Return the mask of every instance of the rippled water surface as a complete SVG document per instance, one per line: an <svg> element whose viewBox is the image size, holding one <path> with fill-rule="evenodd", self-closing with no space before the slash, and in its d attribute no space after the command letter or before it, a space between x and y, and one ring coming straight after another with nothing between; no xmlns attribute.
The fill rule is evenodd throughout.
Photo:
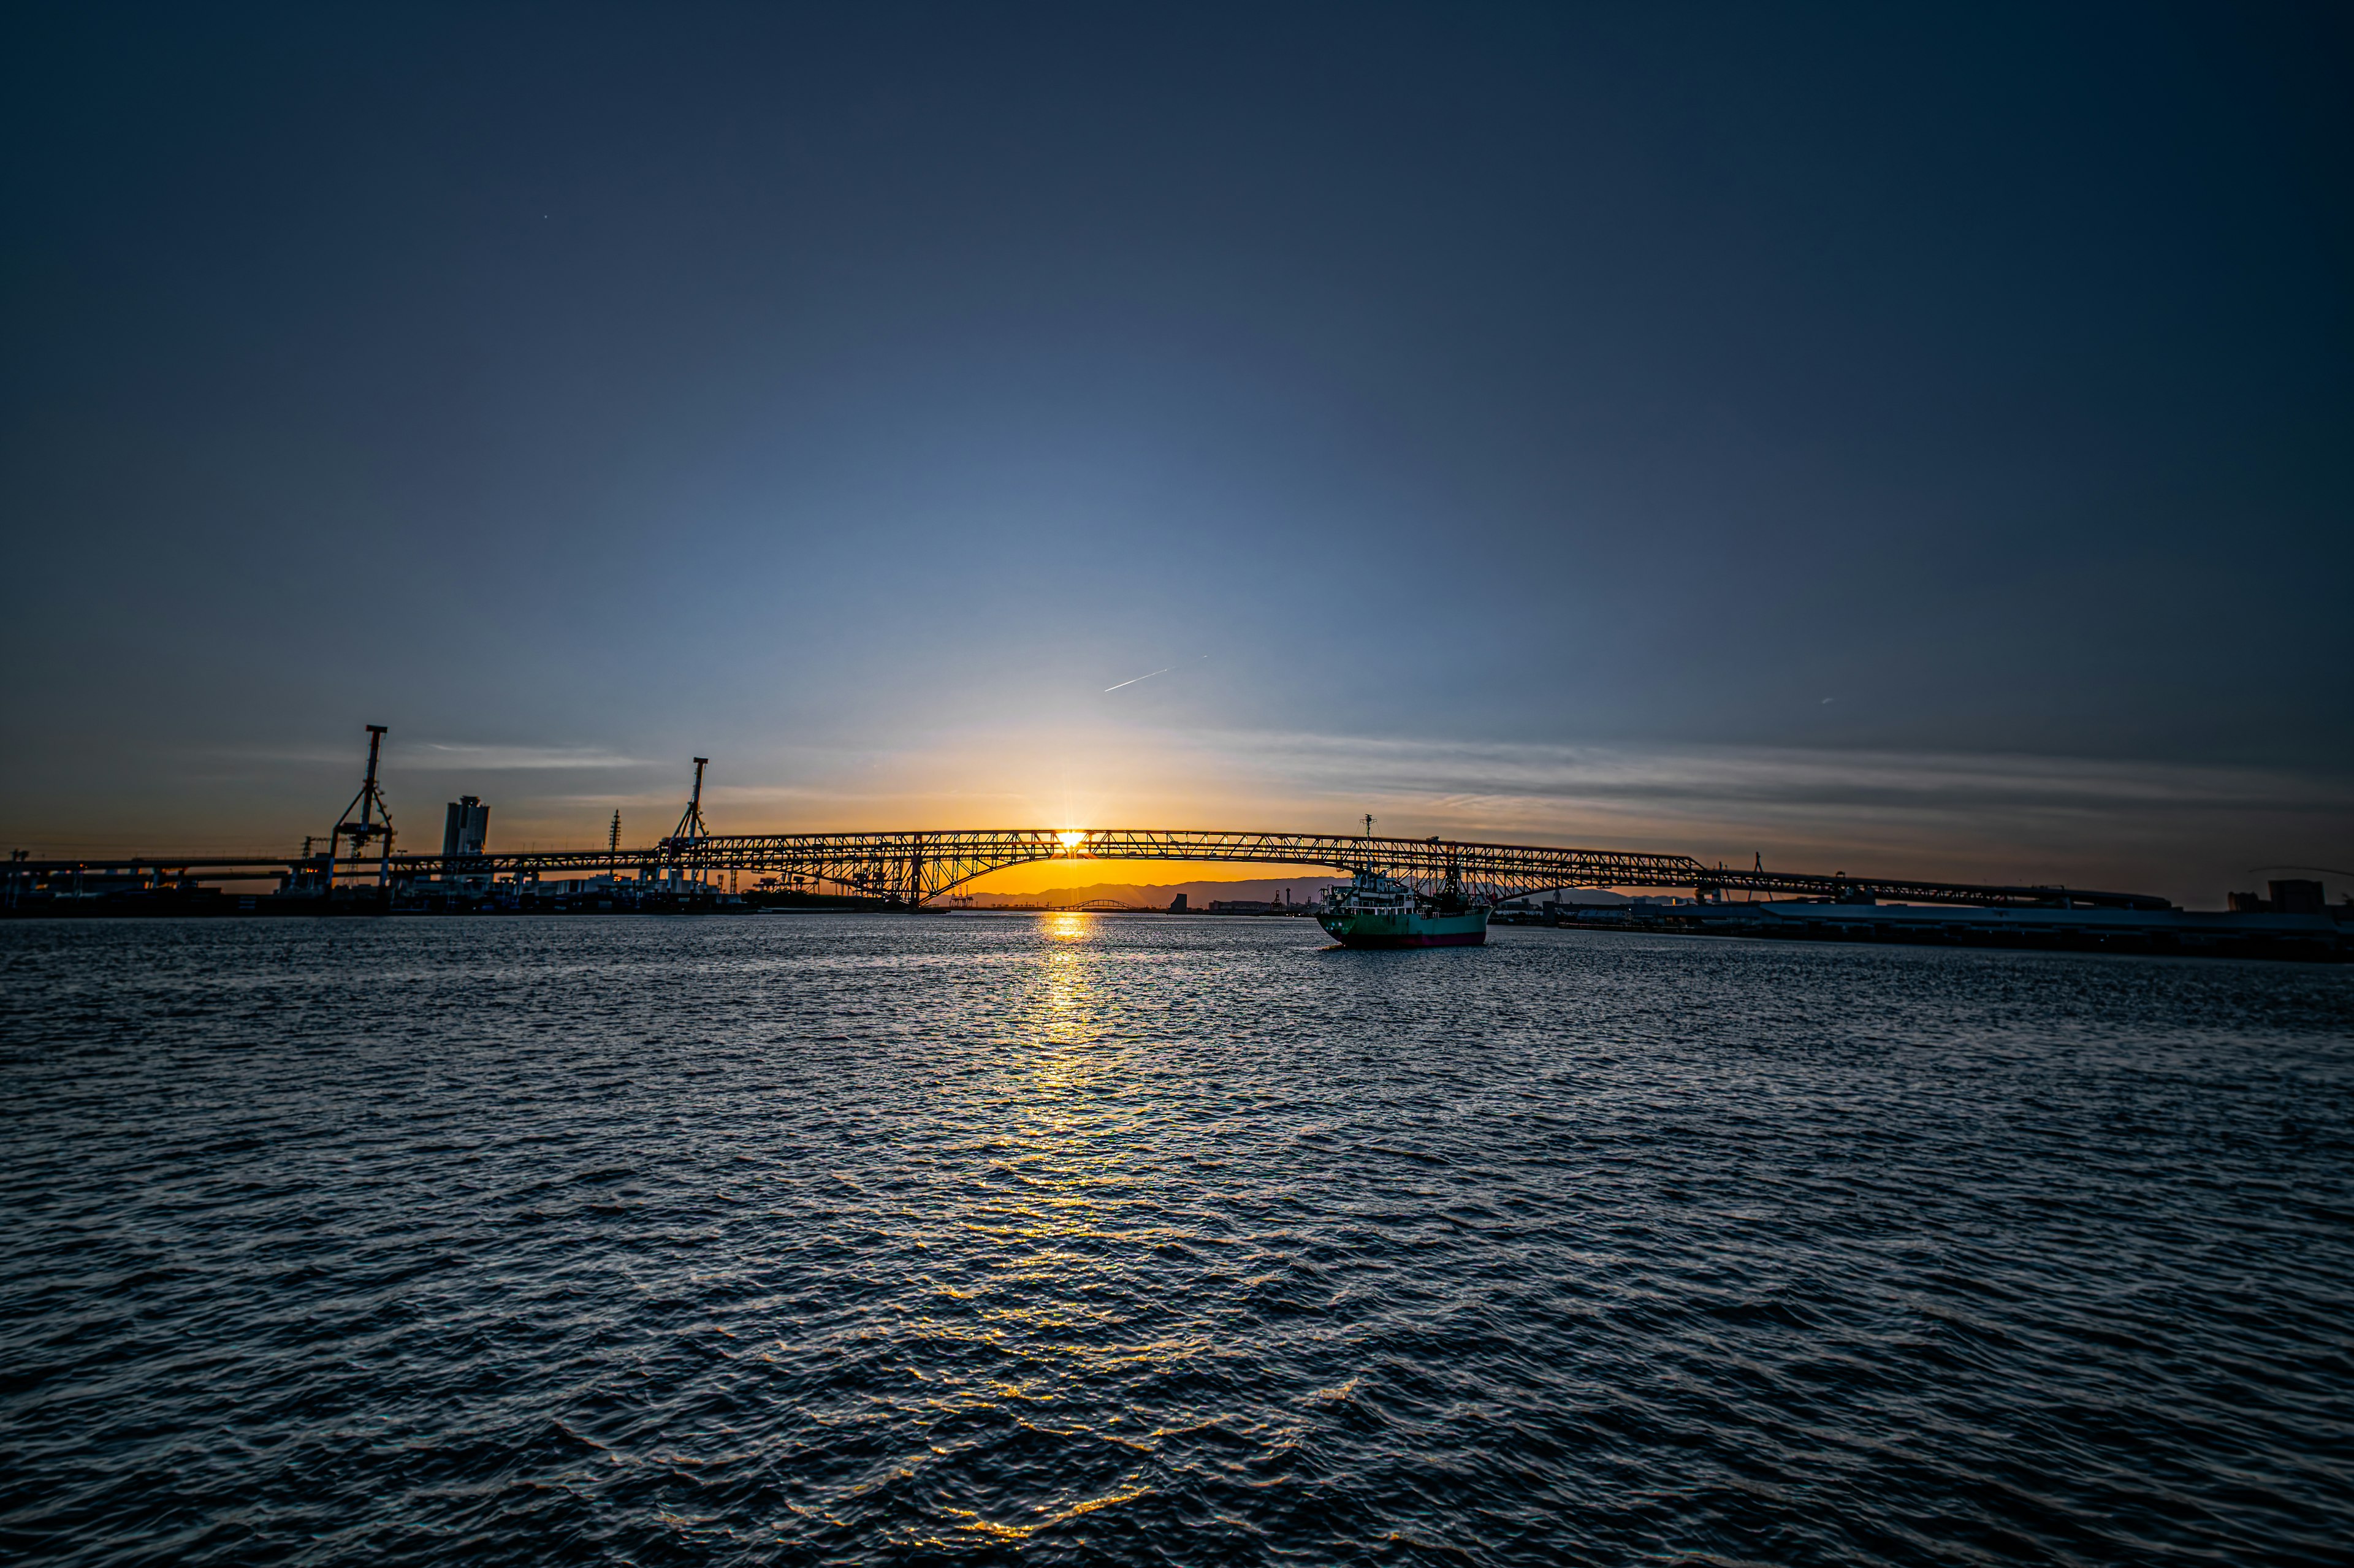
<svg viewBox="0 0 2354 1568"><path fill-rule="evenodd" d="M2347 1562L2354 1513L2354 969L1759 943L1511 929L1481 950L1346 953L1301 920L759 916L716 919L17 923L0 927L0 1554L77 1563L1013 1560L1045 1562Z"/></svg>

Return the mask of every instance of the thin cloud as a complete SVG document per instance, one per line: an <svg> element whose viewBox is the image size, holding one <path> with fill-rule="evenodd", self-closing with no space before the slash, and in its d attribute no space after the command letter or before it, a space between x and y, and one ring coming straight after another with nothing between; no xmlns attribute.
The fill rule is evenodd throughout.
<svg viewBox="0 0 2354 1568"><path fill-rule="evenodd" d="M1115 684L1105 689L1106 694L1152 678L1160 674L1170 673L1171 666L1163 668Z"/></svg>
<svg viewBox="0 0 2354 1568"><path fill-rule="evenodd" d="M429 770L526 771L531 770L614 769L654 766L652 760L594 748L541 747L429 743L408 750L402 760L408 767Z"/></svg>
<svg viewBox="0 0 2354 1568"><path fill-rule="evenodd" d="M587 747L543 747L403 741L388 737L379 767L387 778L403 768L424 771L477 770L504 771L642 768L656 765L650 760L607 750ZM358 745L333 747L204 747L186 755L237 765L320 765L347 767L355 772L366 763L366 748L364 738Z"/></svg>

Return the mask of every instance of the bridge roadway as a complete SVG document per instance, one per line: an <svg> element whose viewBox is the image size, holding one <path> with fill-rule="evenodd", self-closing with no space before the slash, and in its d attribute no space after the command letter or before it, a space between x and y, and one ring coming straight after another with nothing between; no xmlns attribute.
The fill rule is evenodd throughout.
<svg viewBox="0 0 2354 1568"><path fill-rule="evenodd" d="M1708 897L1734 892L1795 897L2008 906L2169 908L2164 897L2046 886L1999 886L1835 874L1829 875L1706 866L1691 856L1421 839L1261 832L1013 829L673 837L645 849L337 858L330 868L335 880L399 883L453 874L532 881L591 877L613 871L699 878L719 872L751 872L915 906L994 870L1039 862L1143 861L1278 864L1384 873L1432 895L1450 887L1475 900L1495 901L1576 887L1670 890ZM160 882L215 882L285 876L316 883L330 865L325 857L141 858L17 862L4 870L53 886L64 874L149 875Z"/></svg>

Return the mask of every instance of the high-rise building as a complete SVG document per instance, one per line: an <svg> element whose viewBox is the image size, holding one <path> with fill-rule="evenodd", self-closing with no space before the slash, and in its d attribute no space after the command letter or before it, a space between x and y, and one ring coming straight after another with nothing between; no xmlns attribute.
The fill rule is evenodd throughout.
<svg viewBox="0 0 2354 1568"><path fill-rule="evenodd" d="M443 856L476 855L485 853L489 808L475 797L469 795L447 805L442 852Z"/></svg>

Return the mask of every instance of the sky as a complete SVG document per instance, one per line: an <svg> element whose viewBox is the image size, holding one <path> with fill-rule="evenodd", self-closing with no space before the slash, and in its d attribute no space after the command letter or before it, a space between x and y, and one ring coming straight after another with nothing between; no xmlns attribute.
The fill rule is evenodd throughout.
<svg viewBox="0 0 2354 1568"><path fill-rule="evenodd" d="M437 849L442 802L464 791L492 801L492 848L649 841L673 825L697 755L713 830L1169 825L1385 832L1659 850L1803 869L2123 886L2212 906L2272 864L2354 867L2354 21L2335 6L173 7L12 6L0 25L0 535L11 591L0 629L0 839L41 853L283 849L334 821L377 722L403 847Z"/></svg>

